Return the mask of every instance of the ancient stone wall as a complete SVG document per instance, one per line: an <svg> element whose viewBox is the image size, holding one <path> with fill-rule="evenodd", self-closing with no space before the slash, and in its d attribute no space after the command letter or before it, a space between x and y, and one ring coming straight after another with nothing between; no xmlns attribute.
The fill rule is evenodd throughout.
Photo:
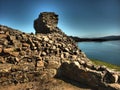
<svg viewBox="0 0 120 90"><path fill-rule="evenodd" d="M58 20L58 15L53 12L48 12L50 13L46 12L44 12L40 14L38 18L34 21L34 26L36 33L49 33L55 31L56 26L57 28Z"/></svg>

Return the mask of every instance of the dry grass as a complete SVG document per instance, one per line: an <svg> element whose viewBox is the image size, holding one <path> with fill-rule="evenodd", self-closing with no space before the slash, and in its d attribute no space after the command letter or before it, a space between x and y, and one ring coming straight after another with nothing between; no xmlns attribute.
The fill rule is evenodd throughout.
<svg viewBox="0 0 120 90"><path fill-rule="evenodd" d="M111 69L113 69L117 71L120 71L120 66L112 64L98 60L92 59L90 60L96 65L103 65Z"/></svg>

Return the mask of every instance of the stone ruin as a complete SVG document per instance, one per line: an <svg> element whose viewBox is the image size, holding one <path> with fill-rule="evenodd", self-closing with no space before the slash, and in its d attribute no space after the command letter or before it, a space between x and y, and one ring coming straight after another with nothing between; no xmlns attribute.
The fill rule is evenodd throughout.
<svg viewBox="0 0 120 90"><path fill-rule="evenodd" d="M57 15L53 12L48 12L50 13L44 12L40 14L38 18L38 20L37 18L34 22L34 26L36 33L46 33L44 34L49 33L57 30L54 28L56 28L58 23L58 15Z"/></svg>
<svg viewBox="0 0 120 90"><path fill-rule="evenodd" d="M0 86L3 85L14 84L23 83L27 82L40 81L44 79L56 77L65 77L79 82L87 85L97 90L119 90L120 88L120 72L114 71L109 69L104 66L97 66L92 63L86 56L77 46L74 40L73 40L61 31L57 26L58 21L58 17L59 16L54 13L48 12L44 12L39 15L39 18L34 21L34 27L36 31L36 35L32 34L27 34L11 28L4 26L0 25Z"/></svg>

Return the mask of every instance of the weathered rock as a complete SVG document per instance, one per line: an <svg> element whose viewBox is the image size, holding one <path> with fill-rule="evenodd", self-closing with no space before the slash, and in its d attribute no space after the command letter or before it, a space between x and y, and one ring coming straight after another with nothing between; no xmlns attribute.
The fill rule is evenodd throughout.
<svg viewBox="0 0 120 90"><path fill-rule="evenodd" d="M0 34L0 38L7 38L7 35L3 34Z"/></svg>
<svg viewBox="0 0 120 90"><path fill-rule="evenodd" d="M49 12L44 12L40 14L38 18L38 20L37 18L34 22L34 27L36 31L36 33L50 33L50 32L55 30L53 29L57 27L58 19L58 15L57 15L53 12L51 12L47 13Z"/></svg>
<svg viewBox="0 0 120 90"><path fill-rule="evenodd" d="M2 51L2 47L0 47L0 54Z"/></svg>
<svg viewBox="0 0 120 90"><path fill-rule="evenodd" d="M107 89L106 87L106 90L120 90L120 84L114 83L116 84L109 84Z"/></svg>
<svg viewBox="0 0 120 90"><path fill-rule="evenodd" d="M46 52L42 52L41 56L42 54L42 56L46 56Z"/></svg>
<svg viewBox="0 0 120 90"><path fill-rule="evenodd" d="M24 47L26 47L30 48L30 45L27 43L22 43L23 48Z"/></svg>
<svg viewBox="0 0 120 90"><path fill-rule="evenodd" d="M105 71L107 69L106 66L99 66L98 69L98 71Z"/></svg>
<svg viewBox="0 0 120 90"><path fill-rule="evenodd" d="M43 39L45 41L49 41L49 38L46 36L44 36Z"/></svg>
<svg viewBox="0 0 120 90"><path fill-rule="evenodd" d="M14 48L4 48L3 51L4 53L8 53L9 55L13 50L14 52Z"/></svg>
<svg viewBox="0 0 120 90"><path fill-rule="evenodd" d="M104 82L109 83L117 83L118 81L118 75L114 73L107 71L107 72L104 77L104 79L103 77Z"/></svg>
<svg viewBox="0 0 120 90"><path fill-rule="evenodd" d="M37 67L44 67L44 62L42 61L37 61Z"/></svg>
<svg viewBox="0 0 120 90"><path fill-rule="evenodd" d="M6 62L3 57L0 56L0 63L5 64L3 63L7 63Z"/></svg>
<svg viewBox="0 0 120 90"><path fill-rule="evenodd" d="M52 57L47 57L44 59L45 63L45 67L48 69L56 69L56 70L60 67L61 63L60 62L60 58L56 56L57 57L53 56L50 56Z"/></svg>
<svg viewBox="0 0 120 90"><path fill-rule="evenodd" d="M84 83L91 86L91 87L101 90L118 90L120 89L120 85L116 83L118 83L118 74L112 74L112 72L107 71L107 72L104 76L104 73L94 70L92 70L89 68L85 68L78 63L80 62L75 61L73 62L64 62L61 67L62 72L61 70L63 76L69 78L73 80L79 81L80 83ZM108 84L111 83L113 84Z"/></svg>
<svg viewBox="0 0 120 90"><path fill-rule="evenodd" d="M113 79L114 83L118 83L118 78L120 77L116 74L113 74L114 80Z"/></svg>
<svg viewBox="0 0 120 90"><path fill-rule="evenodd" d="M103 85L101 81L102 77L101 73L99 72L92 71L88 70L83 67L82 68L78 62L70 63L65 62L65 63L62 64L62 75L66 77L70 77L68 78L78 81L82 83L84 83L93 87L96 88L100 86L101 87L103 87Z"/></svg>
<svg viewBox="0 0 120 90"><path fill-rule="evenodd" d="M0 64L0 73L10 72L12 65L13 64Z"/></svg>

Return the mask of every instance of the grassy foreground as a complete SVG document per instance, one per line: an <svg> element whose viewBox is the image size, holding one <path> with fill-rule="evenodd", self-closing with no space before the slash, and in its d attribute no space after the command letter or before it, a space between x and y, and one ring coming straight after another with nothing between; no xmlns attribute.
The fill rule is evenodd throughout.
<svg viewBox="0 0 120 90"><path fill-rule="evenodd" d="M96 65L103 65L111 69L115 69L116 71L120 71L120 66L112 64L98 60L94 59L89 59Z"/></svg>

